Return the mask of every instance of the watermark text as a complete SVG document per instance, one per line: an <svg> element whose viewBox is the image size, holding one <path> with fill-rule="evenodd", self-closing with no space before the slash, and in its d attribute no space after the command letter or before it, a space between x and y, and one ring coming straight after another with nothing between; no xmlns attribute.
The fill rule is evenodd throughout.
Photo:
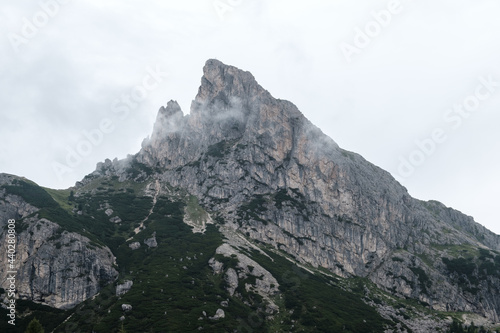
<svg viewBox="0 0 500 333"><path fill-rule="evenodd" d="M478 78L479 83L471 94L467 96L460 102L455 104L444 112L443 117L443 122L449 124L452 130L456 130L463 124L464 120L468 118L481 107L484 102L493 96L500 86L500 83L494 80L491 76ZM410 177L415 171L417 167L423 165L428 158L435 153L439 145L447 141L448 137L447 130L443 127L435 127L429 136L420 140L414 141L416 148L407 155L399 157L399 165L397 170L399 175L404 178Z"/></svg>
<svg viewBox="0 0 500 333"><path fill-rule="evenodd" d="M44 1L40 1L39 4L40 9L33 14L31 18L25 17L22 18L22 24L19 33L8 32L7 37L13 49L16 53L20 53L20 47L27 44L38 35L39 31L45 27L59 12L62 5L68 4L71 0L48 0Z"/></svg>
<svg viewBox="0 0 500 333"><path fill-rule="evenodd" d="M7 267L6 271L7 275L7 290L6 288L8 302L7 307L8 312L7 314L8 320L8 324L15 325L16 315L16 273L17 275L16 266L16 222L14 219L8 219L8 226L6 238L6 243L7 251L6 249L7 259Z"/></svg>

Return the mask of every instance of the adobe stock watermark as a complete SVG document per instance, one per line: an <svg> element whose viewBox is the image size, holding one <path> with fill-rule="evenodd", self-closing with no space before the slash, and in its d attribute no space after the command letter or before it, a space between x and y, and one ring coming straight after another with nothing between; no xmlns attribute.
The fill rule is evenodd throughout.
<svg viewBox="0 0 500 333"><path fill-rule="evenodd" d="M136 109L147 97L151 91L156 90L168 75L167 72L162 71L157 64L154 69L148 66L146 69L146 74L143 78L141 84L134 86L129 92L121 94L120 98L115 99L111 105L111 111L114 117L106 117L101 119L97 127L88 131L82 131L82 138L72 147L68 145L64 147L66 151L64 162L52 161L52 168L58 179L62 181L65 174L70 173L83 162L84 158L91 155L95 147L99 146L104 140L105 136L110 134L116 129L117 119L122 121L128 117L131 111Z"/></svg>
<svg viewBox="0 0 500 333"><path fill-rule="evenodd" d="M500 83L494 80L491 75L486 78L482 76L478 78L479 83L473 92L451 108L447 109L443 115L443 121L451 126L451 130L456 130L461 127L465 119L467 119L475 112L479 109L483 102L491 98L498 89ZM440 144L446 142L448 138L447 131L442 127L435 127L429 136L421 140L416 140L415 143L416 148L406 156L400 156L399 159L398 173L400 177L406 178L410 177L418 167L423 165L429 157L435 153Z"/></svg>
<svg viewBox="0 0 500 333"><path fill-rule="evenodd" d="M16 316L16 296L17 292L16 283L17 268L16 259L17 250L16 235L16 221L13 219L9 219L7 226L7 232L5 240L6 242L6 247L5 252L7 256L7 261L6 270L7 276L6 280L7 282L6 286L7 298L7 310L8 324L15 326Z"/></svg>
<svg viewBox="0 0 500 333"><path fill-rule="evenodd" d="M60 12L61 6L66 5L73 0L44 0L39 2L39 10L34 13L31 18L25 17L22 18L22 24L19 33L8 32L7 37L13 49L16 53L20 53L20 47L27 44L38 35L39 31L42 29Z"/></svg>
<svg viewBox="0 0 500 333"><path fill-rule="evenodd" d="M370 14L372 19L365 24L363 28L356 26L354 28L354 35L352 43L342 42L338 45L347 62L351 63L354 56L359 54L370 45L372 41L380 35L382 31L390 25L394 17L402 12L404 8L400 0L390 0L387 4L386 9L382 9L378 11L372 11Z"/></svg>
<svg viewBox="0 0 500 333"><path fill-rule="evenodd" d="M243 0L216 0L214 1L213 2L213 6L218 16L221 21L225 20L226 14L230 12L233 12L236 7L240 6L243 2Z"/></svg>

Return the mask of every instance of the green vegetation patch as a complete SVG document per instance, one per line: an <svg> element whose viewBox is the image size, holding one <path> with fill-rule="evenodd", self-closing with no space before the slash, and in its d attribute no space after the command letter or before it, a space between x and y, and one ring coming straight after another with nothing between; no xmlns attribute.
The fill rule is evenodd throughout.
<svg viewBox="0 0 500 333"><path fill-rule="evenodd" d="M98 240L88 233L84 232L82 227L75 218L58 204L46 190L39 186L33 183L20 180L14 180L13 185L5 186L3 187L11 194L18 195L30 204L40 209L38 213L40 218L45 218L60 225L65 230L72 232L79 232L93 240Z"/></svg>
<svg viewBox="0 0 500 333"><path fill-rule="evenodd" d="M41 187L31 182L27 182L22 180L17 180L17 179L13 181L13 185L6 185L2 186L7 190L8 193L22 197L25 201L34 206L40 208L55 208L59 207L58 203Z"/></svg>
<svg viewBox="0 0 500 333"><path fill-rule="evenodd" d="M286 189L282 189L275 193L273 197L275 205L278 209L282 209L284 205L295 208L305 221L309 221L307 206L305 204L306 200L304 196L296 189L291 189L291 193L289 194Z"/></svg>
<svg viewBox="0 0 500 333"><path fill-rule="evenodd" d="M130 163L130 164L126 170L131 176L134 179L143 173L145 173L147 177L148 176L152 175L155 171L154 169L144 164L139 162L134 158L133 157Z"/></svg>
<svg viewBox="0 0 500 333"><path fill-rule="evenodd" d="M191 220L197 224L202 224L203 221L207 221L207 220L209 216L207 212L199 205L197 197L190 195L187 201L186 212L188 216Z"/></svg>
<svg viewBox="0 0 500 333"><path fill-rule="evenodd" d="M255 251L251 256L256 260L278 280L286 311L282 311L277 320L271 326L277 329L272 331L288 331L294 329L301 332L361 332L365 333L374 332L383 332L386 325L390 326L393 324L380 316L375 309L361 301L364 296L349 292L339 286L336 280L322 274L314 275L298 267L286 259L271 252L266 251L271 259Z"/></svg>
<svg viewBox="0 0 500 333"><path fill-rule="evenodd" d="M207 150L206 157L212 157L218 159L219 159L230 153L231 149L235 144L238 140L224 140L219 142L212 145L208 146Z"/></svg>
<svg viewBox="0 0 500 333"><path fill-rule="evenodd" d="M451 274L454 274L454 278L461 288L466 291L476 294L479 290L478 286L481 281L489 281L488 276L500 278L500 255L486 249L475 249L472 251L461 251L464 255L457 258L441 258L447 269Z"/></svg>
<svg viewBox="0 0 500 333"><path fill-rule="evenodd" d="M268 200L269 195L254 195L252 199L248 202L243 204L239 207L238 214L240 218L240 222L252 219L260 222L267 226L268 221L264 220L259 216L267 210L265 206Z"/></svg>
<svg viewBox="0 0 500 333"><path fill-rule="evenodd" d="M131 250L126 243L119 245L115 252L120 270L119 282L126 279L133 281L132 289L118 299L114 294L113 288L101 293L95 300L90 300L79 306L73 317L55 332L65 332L68 328L77 327L83 332L118 332L121 326L120 316L126 316L123 325L126 332L196 332L200 326L209 332L228 332L239 326L242 319L256 309L235 298L230 297L224 287L224 280L222 276L214 274L208 262L211 257L216 256L215 249L222 244L222 236L214 225L208 225L205 234L193 234L189 226L183 223L185 203L164 198L159 198L146 230L142 231L134 237L134 241L138 241L142 244L138 250ZM157 248L149 248L142 242L155 231L158 244ZM207 319L213 316L219 307L225 311L225 318L218 321ZM129 312L123 312L121 304L130 304L134 308ZM220 302L229 299L229 307L222 307ZM228 258L227 265L235 265L233 258Z"/></svg>
<svg viewBox="0 0 500 333"><path fill-rule="evenodd" d="M70 195L73 191L69 189L59 190L47 188L43 187L42 189L50 195L59 205L59 206L71 214L73 207L69 199Z"/></svg>

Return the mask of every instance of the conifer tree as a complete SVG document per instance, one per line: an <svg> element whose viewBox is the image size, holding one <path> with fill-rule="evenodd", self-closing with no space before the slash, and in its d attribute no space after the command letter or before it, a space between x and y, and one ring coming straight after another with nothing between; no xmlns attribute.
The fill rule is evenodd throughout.
<svg viewBox="0 0 500 333"><path fill-rule="evenodd" d="M25 332L26 333L43 333L45 332L40 322L35 318L28 324L28 326Z"/></svg>

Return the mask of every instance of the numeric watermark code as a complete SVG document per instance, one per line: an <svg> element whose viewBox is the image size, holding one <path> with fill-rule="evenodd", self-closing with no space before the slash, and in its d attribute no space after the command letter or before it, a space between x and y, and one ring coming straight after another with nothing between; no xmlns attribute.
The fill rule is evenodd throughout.
<svg viewBox="0 0 500 333"><path fill-rule="evenodd" d="M8 323L15 326L16 314L16 276L17 272L16 267L16 221L13 219L8 219L8 228L6 238L6 243L7 251L6 249L7 259L7 279L7 290L6 288L8 302L7 307L8 312L7 317L9 318Z"/></svg>

